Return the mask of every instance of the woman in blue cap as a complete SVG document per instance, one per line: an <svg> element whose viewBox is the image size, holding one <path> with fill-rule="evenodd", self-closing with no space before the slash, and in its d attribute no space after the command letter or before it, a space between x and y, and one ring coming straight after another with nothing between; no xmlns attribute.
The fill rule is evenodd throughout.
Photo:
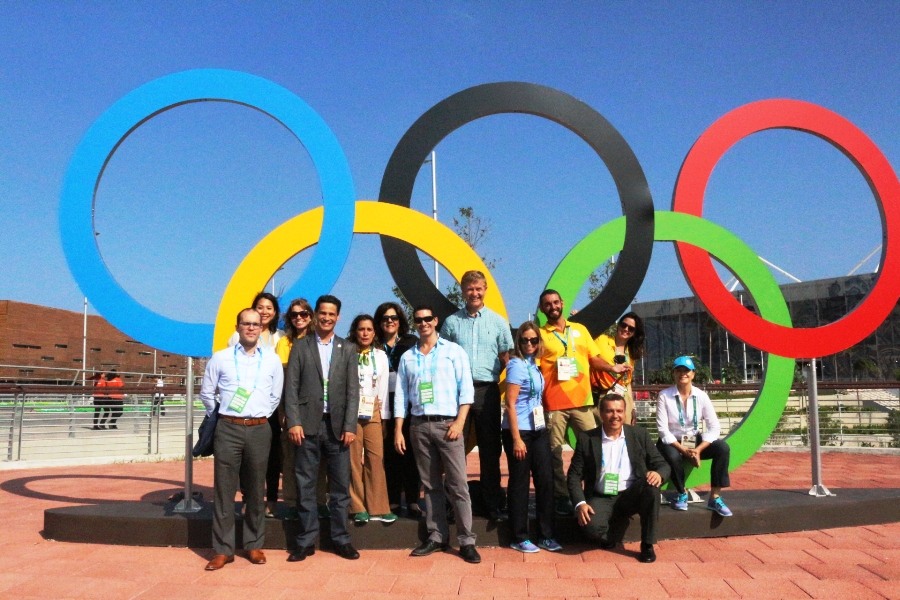
<svg viewBox="0 0 900 600"><path fill-rule="evenodd" d="M657 447L671 467L671 482L679 494L672 505L675 510L688 510L688 497L685 487L684 460L699 468L701 460L711 459L711 492L706 508L724 517L732 517L732 512L726 505L720 495L721 488L730 486L729 471L730 448L725 441L719 439L720 426L713 404L706 393L692 385L696 369L693 359L688 356L680 356L673 362L673 373L675 385L660 392L657 403L657 424L659 436Z"/></svg>

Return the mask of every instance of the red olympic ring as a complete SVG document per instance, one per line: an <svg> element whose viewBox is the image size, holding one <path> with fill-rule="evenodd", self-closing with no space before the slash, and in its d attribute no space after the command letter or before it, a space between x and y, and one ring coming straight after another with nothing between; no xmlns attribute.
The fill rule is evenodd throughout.
<svg viewBox="0 0 900 600"><path fill-rule="evenodd" d="M794 100L776 99L749 103L724 115L705 131L693 146L684 161L676 183L671 210L701 217L706 186L716 163L735 143L756 132L777 128L794 129L821 137L835 146L853 162L867 180L879 206L884 233L884 247L876 283L868 295L853 311L833 323L813 328L794 328L777 325L754 314L741 305L722 283L707 252L682 242L676 242L676 248L687 280L696 295L720 324L743 341L761 350L785 357L812 358L833 354L861 341L873 332L893 310L900 296L900 182L886 158L872 141L853 124L836 113L811 103Z"/></svg>

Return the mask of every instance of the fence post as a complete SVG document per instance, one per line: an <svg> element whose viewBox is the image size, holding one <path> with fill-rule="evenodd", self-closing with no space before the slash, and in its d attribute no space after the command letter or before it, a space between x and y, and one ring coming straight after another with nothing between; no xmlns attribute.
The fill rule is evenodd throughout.
<svg viewBox="0 0 900 600"><path fill-rule="evenodd" d="M13 460L21 460L21 452L23 429L24 407L26 395L23 391L21 394L16 394L15 398L14 409L13 434L15 447ZM18 401L21 396L21 403Z"/></svg>
<svg viewBox="0 0 900 600"><path fill-rule="evenodd" d="M178 513L193 513L201 510L201 505L193 500L192 461L193 439L193 394L194 388L193 361L192 357L187 357L187 371L185 415L185 473L184 496L172 511Z"/></svg>

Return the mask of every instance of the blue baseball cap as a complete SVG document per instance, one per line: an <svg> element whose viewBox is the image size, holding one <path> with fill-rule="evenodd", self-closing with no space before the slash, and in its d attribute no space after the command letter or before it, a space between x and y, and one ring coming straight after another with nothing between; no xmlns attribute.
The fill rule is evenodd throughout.
<svg viewBox="0 0 900 600"><path fill-rule="evenodd" d="M695 366L693 361L691 357L684 355L686 356L681 356L675 359L673 364L673 368L682 367L689 369L691 371L696 371Z"/></svg>

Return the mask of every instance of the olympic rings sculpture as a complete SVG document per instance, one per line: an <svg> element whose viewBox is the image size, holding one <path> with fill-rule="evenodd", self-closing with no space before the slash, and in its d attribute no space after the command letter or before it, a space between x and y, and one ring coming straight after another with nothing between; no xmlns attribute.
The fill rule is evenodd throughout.
<svg viewBox="0 0 900 600"><path fill-rule="evenodd" d="M793 100L765 100L744 105L722 116L703 133L686 156L676 183L671 211L654 211L649 187L636 156L617 130L590 106L558 90L534 84L515 82L484 84L454 94L425 112L401 138L386 167L377 202L357 201L346 157L331 130L305 102L281 86L251 74L215 69L201 69L172 74L147 83L121 98L93 123L74 152L65 177L60 204L60 235L69 268L84 294L109 322L136 340L172 353L201 357L223 346L233 329L233 315L246 303L247 293L260 289L287 260L314 244L318 245L306 270L284 295L315 297L330 290L345 265L354 233L381 234L385 259L398 287L412 303L431 302L441 318L456 309L432 284L418 260L415 248L427 253L458 278L467 269L481 269L488 277L487 305L507 317L499 286L475 252L448 228L409 208L414 180L427 154L452 131L481 117L502 113L526 113L550 119L580 136L602 159L616 183L624 216L600 227L574 246L551 276L547 287L557 288L570 306L590 273L614 253L622 253L602 294L574 317L596 335L610 324L630 305L646 273L654 241L674 241L686 280L711 315L739 339L770 354L762 389L742 422L729 433L733 470L754 454L776 426L786 402L796 359L823 356L848 348L868 336L888 316L900 297L900 182L885 156L865 134L843 117L814 104ZM116 149L137 127L158 114L182 104L203 101L233 102L266 113L290 130L310 153L320 178L324 206L297 215L265 236L240 264L226 289L214 324L184 323L158 314L137 302L116 282L99 253L93 229L93 208L100 177ZM795 129L821 137L841 150L867 179L881 211L884 242L875 288L852 313L833 323L816 328L793 328L784 299L775 281L753 251L731 233L701 218L706 183L717 161L731 146L752 133L773 128ZM723 286L711 264L711 254L732 271L757 302L759 317L742 307ZM708 466L691 474L692 486L708 481Z"/></svg>

